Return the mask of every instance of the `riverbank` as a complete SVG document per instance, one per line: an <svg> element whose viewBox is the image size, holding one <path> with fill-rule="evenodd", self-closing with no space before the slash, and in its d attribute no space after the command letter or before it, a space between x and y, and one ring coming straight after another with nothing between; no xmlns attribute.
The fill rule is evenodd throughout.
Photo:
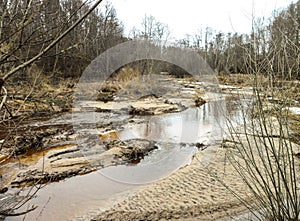
<svg viewBox="0 0 300 221"><path fill-rule="evenodd" d="M187 122L192 123L201 116L197 108L206 103L207 96L204 91L203 85L190 79L178 79L170 75L157 75L155 80L162 82L155 88L147 88L148 82L144 82L144 87L139 86L140 91L132 85L128 85L129 88L118 92L109 90L114 101L103 101L101 96L93 100L81 100L73 106L72 112L58 114L53 118L44 116L35 118L31 115L31 121L24 121L10 131L3 127L2 147L0 151L1 157L1 197L5 199L13 199L14 197L11 193L16 194L15 198L18 202L18 195L22 193L22 188L29 189L33 186L42 185L42 186L76 176L86 174L104 168L120 165L135 165L148 156L157 155L174 162L167 171L161 170L161 174L156 175L159 177L172 172L186 163L197 149L201 150L205 145L193 138L179 143L180 139L179 133L173 130L174 126L179 129L184 126L178 119L191 119ZM2 209L3 214L15 214L14 205L5 200L7 206ZM26 211L26 204L18 212ZM35 193L24 197L34 197ZM97 94L102 96L102 90ZM30 101L23 104L29 105ZM173 140L178 136L178 141ZM154 164L150 158L150 163ZM150 77L148 80L153 81ZM177 144L176 148L172 147Z"/></svg>
<svg viewBox="0 0 300 221"><path fill-rule="evenodd" d="M141 189L135 190L125 197L114 200L90 187L92 193L86 193L86 198L75 189L71 192L82 196L74 201L74 205L84 199L87 203L84 211L78 211L78 220L141 220L174 219L213 220L227 218L242 213L245 209L226 186L233 186L235 190L247 195L244 183L226 158L229 151L235 148L236 143L223 139L222 132L226 125L226 118L239 122L243 117L241 108L248 105L253 91L248 83L249 75L242 85L221 85L217 87L187 78L181 79L168 75L157 76L156 80L161 87L148 88L135 82L119 91L103 89L95 100L83 100L76 104L72 112L60 114L53 118L37 120L19 126L16 134L4 144L1 150L1 175L2 192L11 193L12 187L22 187L29 188L33 185L45 185L44 191L37 192L37 204L25 204L25 206L38 205L42 210L38 209L28 216L30 220L37 216L42 220L49 220L49 214L60 208L67 208L64 203L54 199L57 194L64 195L59 190L52 193L52 206L43 208L47 203L47 185L51 184L48 190L70 188L61 181L57 185L53 182L65 180L75 184L77 177L84 180L82 188L92 185L87 177L97 171L109 179L132 185L142 185ZM290 114L295 131L298 129L298 117L295 107ZM109 185L107 189L112 198L124 190L117 187L111 191ZM263 97L266 104L264 111L268 111L269 103L276 100L270 100L266 92ZM88 203L94 197L102 198L97 211L97 202ZM103 92L108 93L113 100L104 100ZM92 216L81 216L89 211L88 207L94 211ZM102 214L102 205L104 201L109 202ZM10 156L10 149L15 153L6 161L5 156ZM133 86L138 85L142 93ZM59 216L53 216L53 220L58 220ZM10 143L18 148L11 149ZM271 117L275 110L270 110ZM105 180L103 186L110 182ZM75 218L71 215L66 217Z"/></svg>
<svg viewBox="0 0 300 221"><path fill-rule="evenodd" d="M288 121L293 128L290 133L291 137L286 137L286 131L281 135L279 124L276 119L276 111L280 111L281 105L285 102L282 97L275 97L267 88L261 95L264 102L261 108L266 113L265 118L266 122L271 122L272 128L268 128L267 134L255 134L250 130L246 136L243 127L232 131L233 139L229 136L221 142L211 145L203 151L196 153L191 164L180 169L164 179L149 185L124 201L115 205L111 208L100 214L92 220L96 221L105 220L219 220L236 220L255 219L246 206L249 206L255 210L255 200L257 200L249 190L246 183L249 180L245 180L239 175L237 170L229 160L232 155L239 156L239 152L236 148L253 148L253 159L257 160L258 170L266 172L264 165L258 162L263 152L259 152L260 145L270 148L271 146L265 146L264 139L272 140L270 144L278 152L280 148L284 148L281 143L286 143L292 154L295 155L295 164L296 174L300 174L299 146L298 139L292 138L297 135L299 128L296 123L299 116L296 108L292 108L288 114ZM225 93L240 95L242 99L252 94L253 90L249 87L249 81L244 85L240 85L245 79L240 76L238 77L243 79L234 86L230 85L227 86L221 85L221 90ZM297 105L298 96L293 97L293 93L289 93L288 100L289 104ZM243 198L244 202L247 202L245 207L234 195ZM275 169L276 169L275 163L269 165ZM289 92L289 87L282 87L288 92ZM297 184L300 181L297 175ZM256 114L254 111L251 116Z"/></svg>
<svg viewBox="0 0 300 221"><path fill-rule="evenodd" d="M247 207L251 206L254 211L256 207L254 203L257 199L248 188L245 179L240 176L233 163L229 159L236 150L238 144L231 140L223 140L223 142L212 145L203 151L196 153L194 156L191 164L180 169L164 179L156 182L147 186L132 196L121 202L92 219L93 221L108 220L192 220L217 220L221 221L230 220L246 220L244 219L256 220ZM249 145L245 135L238 135L242 145ZM300 159L295 157L296 173L300 174ZM293 154L299 153L299 146L292 142ZM280 138L274 138L276 148L280 147ZM256 145L254 137L250 137L250 145ZM247 202L245 206L235 195ZM259 153L256 153L254 158L259 159ZM264 171L263 165L260 165L260 170Z"/></svg>
<svg viewBox="0 0 300 221"><path fill-rule="evenodd" d="M166 178L147 186L136 194L101 214L92 220L173 220L177 219L192 220L214 220L234 215L244 211L245 209L226 187L222 183L217 180L221 178L227 185L234 186L236 191L243 194L246 187L230 164L226 163L225 155L227 149L220 148L221 144L216 144L195 155L191 164L180 169Z"/></svg>

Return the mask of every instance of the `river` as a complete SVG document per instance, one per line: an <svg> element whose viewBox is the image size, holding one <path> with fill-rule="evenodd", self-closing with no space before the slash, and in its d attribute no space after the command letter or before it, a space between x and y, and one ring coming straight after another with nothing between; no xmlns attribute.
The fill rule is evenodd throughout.
<svg viewBox="0 0 300 221"><path fill-rule="evenodd" d="M240 122L242 114L237 104L237 99L233 97L217 94L215 99L197 108L190 108L184 111L177 113L171 113L158 116L147 117L143 117L143 123L126 126L117 133L118 139L123 140L137 138L152 140L156 141L158 148L145 157L139 162L131 164L107 167L85 175L72 177L59 182L56 182L45 185L37 192L33 198L17 211L22 211L34 205L39 207L33 211L23 216L13 217L6 217L6 221L25 220L84 220L92 217L98 214L102 211L114 205L137 191L145 186L165 177L182 167L190 163L194 154L198 151L202 151L196 145L197 143L203 145L203 148L209 148L210 144L222 140L225 131L227 118L231 115L231 122ZM71 124L71 118L70 113L58 118L42 122L35 123L35 125L45 125L54 123L61 124ZM31 188L26 188L22 191L22 195L26 195L29 191L34 192ZM103 119L103 113L99 113L98 120Z"/></svg>

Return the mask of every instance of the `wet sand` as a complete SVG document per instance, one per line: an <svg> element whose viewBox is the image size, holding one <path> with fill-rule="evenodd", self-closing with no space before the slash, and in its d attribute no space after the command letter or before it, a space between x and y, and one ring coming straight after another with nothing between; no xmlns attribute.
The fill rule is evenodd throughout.
<svg viewBox="0 0 300 221"><path fill-rule="evenodd" d="M239 157L237 149L241 144L246 148L253 148L253 159L260 159L257 150L263 148L263 143L255 143L255 136L245 137L242 128L236 136L239 136L240 144L237 144L232 141L225 139L221 142L208 146L208 148L195 154L191 164L178 170L166 178L149 185L124 201L116 205L95 217L93 220L188 220L245 220L250 214L246 208L234 195L244 199L248 206L254 206L255 199L249 189L228 158L232 153ZM272 133L269 133L273 142L274 148L278 149L282 140L278 138L279 134L278 125L273 118L273 124ZM300 152L300 146L291 142L292 153L296 155ZM258 170L263 172L259 175L266 176L266 168L257 160ZM295 157L295 163L296 173L300 174L300 159ZM245 166L241 159L240 166Z"/></svg>
<svg viewBox="0 0 300 221"><path fill-rule="evenodd" d="M213 220L232 217L246 210L241 204L222 183L223 182L227 185L232 187L237 192L246 194L244 184L232 167L226 160L226 148L220 148L221 144L216 144L195 155L191 164L180 169L166 178L151 184L147 186L136 194L132 196L96 217L92 220L170 220L174 219L187 220Z"/></svg>

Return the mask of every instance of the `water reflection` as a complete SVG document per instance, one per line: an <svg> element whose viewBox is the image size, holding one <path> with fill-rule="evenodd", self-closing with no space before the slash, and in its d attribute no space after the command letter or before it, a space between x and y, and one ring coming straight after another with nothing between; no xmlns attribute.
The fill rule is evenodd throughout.
<svg viewBox="0 0 300 221"><path fill-rule="evenodd" d="M71 220L89 220L94 217L106 208L108 208L130 194L129 190L138 187L130 185L116 182L111 180L96 172L82 176L78 176L56 183L51 183L38 191L36 196L20 209L20 212L27 208L31 208L31 205L38 205L37 209L23 216L11 217L7 217L5 221L31 221L35 220L44 221ZM26 191L24 191L22 195L26 195Z"/></svg>
<svg viewBox="0 0 300 221"><path fill-rule="evenodd" d="M207 142L221 138L225 124L226 112L226 107L223 100L218 100L220 101L209 102L198 108L194 108L188 109L182 112L163 115L161 116L153 116L145 123L127 127L118 133L119 139L123 140L136 138L140 138L163 142L186 143Z"/></svg>
<svg viewBox="0 0 300 221"><path fill-rule="evenodd" d="M132 184L143 184L155 181L159 179L163 178L176 170L182 166L188 164L191 160L192 156L197 152L196 143L203 143L207 144L217 140L222 139L224 129L226 125L226 117L227 113L224 99L208 103L198 108L192 108L182 112L150 117L145 123L134 125L129 125L123 130L112 134L117 136L119 140L138 139L146 139L156 141L159 148L143 159L140 163L135 166L129 167L125 165L113 167L109 167L99 171L103 175L108 178L117 182ZM108 135L111 137L117 137Z"/></svg>

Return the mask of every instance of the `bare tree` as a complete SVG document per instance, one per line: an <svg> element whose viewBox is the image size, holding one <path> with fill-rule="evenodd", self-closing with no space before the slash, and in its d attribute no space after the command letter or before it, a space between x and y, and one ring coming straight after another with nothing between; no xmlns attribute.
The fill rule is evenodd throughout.
<svg viewBox="0 0 300 221"><path fill-rule="evenodd" d="M48 1L37 1L33 0L25 1L17 1L19 0L7 1L4 0L0 2L3 12L0 21L0 38L1 44L0 53L1 51L0 60L1 69L0 90L4 93L0 108L1 110L7 98L7 91L4 85L9 78L17 73L40 59L49 51L54 47L65 37L84 21L102 1L102 0L95 1L89 9L79 17L72 24L68 21L60 28L54 36L50 33L50 39L44 39L44 37L48 32L51 33L51 29L44 32L43 28L43 24L37 24L36 19L40 20L42 9L44 5ZM37 43L43 46L37 50L32 50L32 45L38 44ZM25 49L27 52L26 56L21 52ZM56 5L52 2L53 7Z"/></svg>
<svg viewBox="0 0 300 221"><path fill-rule="evenodd" d="M8 80L16 76L20 76L25 69L30 67L53 54L56 61L57 55L63 51L66 51L73 47L76 47L76 41L69 46L62 47L59 43L74 31L76 27L82 25L85 20L96 8L103 0L95 1L91 4L87 2L79 4L73 14L66 15L62 11L62 6L59 0L52 1L48 0L38 1L40 0L1 0L0 3L0 90L2 94L0 105L0 110L4 108L8 110L6 103L8 96L8 91L6 87ZM15 214L15 210L19 208L27 202L33 196L31 194L25 197L12 196L11 201L5 201L6 205L1 204L0 213L0 220L3 216L15 216L24 214L33 210L35 207L29 208L28 210ZM14 121L15 125L15 130L18 126L18 123ZM31 90L24 100L34 91ZM74 13L78 13L78 15L74 20ZM1 142L0 150L2 150L2 144ZM85 7L84 11L80 10ZM14 149L10 152L14 153ZM9 157L13 156L10 153Z"/></svg>

